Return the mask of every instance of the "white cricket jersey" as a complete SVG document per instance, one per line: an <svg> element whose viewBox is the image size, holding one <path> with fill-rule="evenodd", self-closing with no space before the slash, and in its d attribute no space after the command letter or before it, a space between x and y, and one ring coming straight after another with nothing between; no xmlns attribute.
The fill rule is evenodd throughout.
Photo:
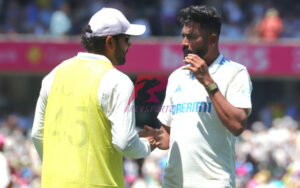
<svg viewBox="0 0 300 188"><path fill-rule="evenodd" d="M100 81L98 89L98 96L99 104L108 119L110 120L112 127L111 131L112 135L112 142L115 148L128 157L135 158L144 158L150 154L151 150L149 142L144 138L139 138L135 129L135 113L130 110L126 110L128 102L133 90L133 84L128 76L114 68L112 68L104 74ZM43 141L44 119L48 96L50 92L51 86L55 77L56 68L48 74L42 81L42 86L36 107L34 121L32 131L32 138L35 146L41 158L42 158L43 145ZM80 52L77 56L82 59L93 60L105 60L111 62L105 56L101 55ZM134 106L134 101L131 102L130 106Z"/></svg>
<svg viewBox="0 0 300 188"><path fill-rule="evenodd" d="M163 110L159 113L158 118L163 124L171 127L170 138L170 146L167 165L165 169L163 181L163 188L198 188L203 187L220 188L235 187L235 136L230 133L220 121L208 94L204 87L194 76L190 71L179 68L169 76L165 99L163 105L164 109L170 110ZM230 103L235 107L244 108L251 110L251 98L252 84L248 72L244 66L227 59L221 53L216 60L209 66L209 72L214 80L217 84L221 92Z"/></svg>

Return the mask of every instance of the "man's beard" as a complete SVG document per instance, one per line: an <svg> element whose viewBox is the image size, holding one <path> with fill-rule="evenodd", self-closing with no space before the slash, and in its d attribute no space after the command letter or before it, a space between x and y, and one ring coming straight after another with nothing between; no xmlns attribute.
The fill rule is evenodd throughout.
<svg viewBox="0 0 300 188"><path fill-rule="evenodd" d="M201 58L202 58L207 54L208 50L208 46L206 45L202 46L204 47L198 49L196 52L197 55Z"/></svg>
<svg viewBox="0 0 300 188"><path fill-rule="evenodd" d="M126 55L127 51L126 52L122 52L124 51L120 48L122 47L117 46L115 54L115 57L117 61L118 65L122 65L125 64L126 59Z"/></svg>
<svg viewBox="0 0 300 188"><path fill-rule="evenodd" d="M206 41L204 44L193 52L192 50L188 49L189 48L185 46L182 48L184 55L185 58L188 54L195 54L199 56L201 58L202 58L206 55L208 51L208 46Z"/></svg>
<svg viewBox="0 0 300 188"><path fill-rule="evenodd" d="M184 55L184 59L188 54L193 53L192 51L188 49L189 48L185 46L182 48Z"/></svg>

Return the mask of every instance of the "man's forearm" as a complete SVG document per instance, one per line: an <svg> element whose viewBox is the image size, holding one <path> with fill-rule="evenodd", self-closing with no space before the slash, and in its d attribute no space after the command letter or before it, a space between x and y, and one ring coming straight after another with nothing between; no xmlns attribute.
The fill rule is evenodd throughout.
<svg viewBox="0 0 300 188"><path fill-rule="evenodd" d="M124 140L121 142L126 142L126 144L122 144L116 143L114 140L113 143L114 147L125 156L131 158L137 159L139 158L143 158L147 156L151 153L151 150L150 145L146 138L139 138L138 135L135 135L134 137L129 140Z"/></svg>
<svg viewBox="0 0 300 188"><path fill-rule="evenodd" d="M233 135L238 136L242 133L245 127L247 115L245 109L241 109L233 106L227 100L220 91L218 91L214 93L209 91L209 95L212 102L215 108L217 114L221 121L224 125Z"/></svg>

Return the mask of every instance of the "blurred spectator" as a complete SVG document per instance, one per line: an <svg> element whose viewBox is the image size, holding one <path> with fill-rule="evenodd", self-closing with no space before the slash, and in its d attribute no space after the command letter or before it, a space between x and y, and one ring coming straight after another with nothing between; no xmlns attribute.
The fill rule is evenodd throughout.
<svg viewBox="0 0 300 188"><path fill-rule="evenodd" d="M272 108L268 105L267 105L262 109L260 110L259 115L260 120L264 123L265 126L266 124L266 127L270 128L272 124L272 113L270 108Z"/></svg>
<svg viewBox="0 0 300 188"><path fill-rule="evenodd" d="M51 17L50 26L50 33L53 35L62 35L67 34L70 30L72 25L71 21L69 17L69 8L68 4L62 4L61 8L53 13Z"/></svg>
<svg viewBox="0 0 300 188"><path fill-rule="evenodd" d="M162 33L165 35L179 35L179 30L176 24L177 22L177 14L178 10L182 7L182 3L184 3L180 0L161 0L161 4L160 17L162 23L161 25L162 29Z"/></svg>
<svg viewBox="0 0 300 188"><path fill-rule="evenodd" d="M6 119L2 126L0 126L0 132L3 134L8 135L12 135L19 126L18 121L19 121L17 116L12 114L9 114Z"/></svg>
<svg viewBox="0 0 300 188"><path fill-rule="evenodd" d="M5 20L6 18L5 22L4 29L6 33L15 33L22 29L18 27L22 26L21 25L19 22L20 18L21 19L20 15L21 9L20 11L20 6L16 0L10 0L8 4L8 10L10 11L6 11Z"/></svg>
<svg viewBox="0 0 300 188"><path fill-rule="evenodd" d="M257 188L255 187L266 185L268 183L271 176L271 172L270 172L267 170L263 170L261 171L254 175L254 176L247 184L246 188Z"/></svg>
<svg viewBox="0 0 300 188"><path fill-rule="evenodd" d="M271 42L275 41L280 38L280 36L283 30L283 25L281 17L279 16L279 12L274 8L269 8L265 14L264 18L258 24L255 29L259 36L261 38L265 41L267 42Z"/></svg>

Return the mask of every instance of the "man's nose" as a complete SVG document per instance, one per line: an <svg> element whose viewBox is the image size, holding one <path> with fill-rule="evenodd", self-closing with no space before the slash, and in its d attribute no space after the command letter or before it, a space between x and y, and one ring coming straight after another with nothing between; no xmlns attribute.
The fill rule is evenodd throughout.
<svg viewBox="0 0 300 188"><path fill-rule="evenodd" d="M186 46L187 48L188 44L188 41L186 37L185 36L182 40L181 44L182 46Z"/></svg>

